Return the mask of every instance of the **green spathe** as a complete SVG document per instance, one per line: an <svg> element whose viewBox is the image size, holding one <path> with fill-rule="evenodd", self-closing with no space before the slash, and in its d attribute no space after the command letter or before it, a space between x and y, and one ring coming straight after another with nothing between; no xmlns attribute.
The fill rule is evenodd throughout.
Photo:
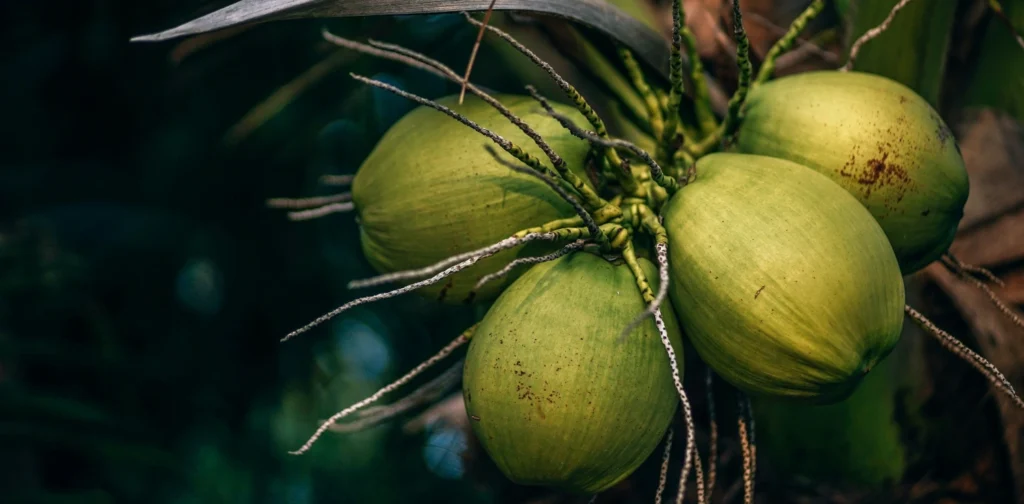
<svg viewBox="0 0 1024 504"><path fill-rule="evenodd" d="M968 196L969 184L965 166L952 133L936 111L922 98L904 85L883 77L866 73L821 71L793 75L764 84L751 91L743 110L744 118L735 146L737 152L782 158L810 167L827 176L859 199L879 222L892 244L904 274L913 273L941 256L952 242Z"/></svg>
<svg viewBox="0 0 1024 504"><path fill-rule="evenodd" d="M645 307L629 267L583 251L532 268L500 295L477 329L468 349L463 382L464 396L472 427L484 448L506 476L518 484L552 487L575 493L598 493L627 477L652 453L665 433L678 404L667 356L652 318L648 320L621 342L620 333ZM669 303L663 304L663 314L681 366L682 360L681 336ZM641 259L641 266L650 279L657 281L656 268L648 261Z"/></svg>
<svg viewBox="0 0 1024 504"><path fill-rule="evenodd" d="M576 215L571 206L540 180L514 171L496 160L484 147L491 144L504 160L519 162L481 135L443 113L421 106L405 116L388 130L356 174L351 191L360 223L363 252L373 267L383 273L426 267L448 257L490 245L524 229ZM495 97L539 133L578 176L587 181L583 167L590 145L567 132L531 98L520 96ZM505 251L482 261L438 284L420 290L426 295L454 303L462 303L481 276L498 270L520 255L533 255L553 249L549 244L538 244ZM514 143L550 166L550 162L533 142L513 124L478 97L467 96L464 105L458 105L456 95L438 101ZM476 299L492 299L507 282L498 279L482 289ZM585 125L585 120L575 109L555 104L557 110Z"/></svg>
<svg viewBox="0 0 1024 504"><path fill-rule="evenodd" d="M725 153L708 155L697 162L697 179L670 198L663 213L670 241L671 297L685 332L704 361L731 384L751 394L829 404L847 397L866 373L889 353L899 338L903 319L904 289L897 261L881 228L857 200L821 174L786 160L759 156Z"/></svg>

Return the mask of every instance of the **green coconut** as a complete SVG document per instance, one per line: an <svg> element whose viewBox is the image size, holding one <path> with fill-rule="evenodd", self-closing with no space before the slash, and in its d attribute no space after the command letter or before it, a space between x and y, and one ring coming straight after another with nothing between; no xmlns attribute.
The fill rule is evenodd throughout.
<svg viewBox="0 0 1024 504"><path fill-rule="evenodd" d="M649 319L622 341L619 334L645 307L630 269L590 253L581 252L533 267L501 294L478 327L469 345L463 377L464 399L473 430L491 459L510 480L523 485L551 487L574 493L597 493L628 477L657 447L678 405L667 355L653 320ZM682 362L681 335L669 302L664 303L663 314L680 366ZM657 269L648 261L641 259L641 266L650 279L657 281Z"/></svg>
<svg viewBox="0 0 1024 504"><path fill-rule="evenodd" d="M377 271L385 273L425 267L449 257L490 245L524 229L576 215L571 206L540 180L515 171L495 159L485 146L492 145L506 162L515 160L487 139L461 123L429 107L420 107L407 114L389 129L359 169L353 181L352 194L361 230L361 242L364 255ZM587 142L575 138L528 96L495 96L501 102L539 133L581 179L588 181L584 166L590 148ZM419 290L422 294L456 304L463 302L481 277L498 270L518 256L549 252L549 244L533 244L498 253L436 285ZM468 96L462 106L454 95L438 101L519 146L550 166L547 157L521 130L478 97ZM505 280L490 282L474 299L492 300L514 275ZM583 125L588 123L575 109L555 104L556 110Z"/></svg>
<svg viewBox="0 0 1024 504"><path fill-rule="evenodd" d="M821 71L788 76L762 85L752 90L743 109L743 120L735 146L735 152L770 156L789 160L817 170L853 194L875 217L888 237L905 275L914 272L940 257L953 241L969 192L968 175L954 136L937 112L921 97L905 86L887 78L866 73Z"/></svg>
<svg viewBox="0 0 1024 504"><path fill-rule="evenodd" d="M662 213L670 241L670 295L684 329L701 358L728 382L751 395L786 398L809 403L833 403L849 396L864 376L890 352L899 339L903 318L904 288L897 260L880 226L857 200L826 177L806 167L782 159L742 154L719 153L703 157L697 164L697 179L672 196Z"/></svg>

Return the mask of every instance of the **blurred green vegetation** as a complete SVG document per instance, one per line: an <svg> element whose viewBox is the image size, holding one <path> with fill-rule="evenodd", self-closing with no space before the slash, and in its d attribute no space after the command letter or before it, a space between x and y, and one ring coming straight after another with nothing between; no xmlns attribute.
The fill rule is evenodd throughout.
<svg viewBox="0 0 1024 504"><path fill-rule="evenodd" d="M957 8L957 2L948 0L919 0L906 4L893 19L888 30L862 46L854 65L855 70L882 75L908 86L926 99L933 107L938 107L945 79L946 65ZM849 21L851 43L871 29L881 24L900 0L855 0L842 8L851 14Z"/></svg>
<svg viewBox="0 0 1024 504"><path fill-rule="evenodd" d="M1002 20L992 15L984 28L984 35L974 53L978 56L969 77L965 101L966 106L993 107L1006 111L1019 121L1024 121L1024 93L1020 93L1024 86L1024 48L1021 48L1009 26ZM1001 0L1006 17L1018 32L1024 32L1024 0Z"/></svg>
<svg viewBox="0 0 1024 504"><path fill-rule="evenodd" d="M226 4L198 0L3 2L3 155L0 159L0 445L0 485L5 503L424 502L492 502L496 488L469 484L457 455L467 441L441 425L413 435L403 434L400 420L360 433L326 437L305 457L290 456L324 417L376 390L440 348L471 322L473 313L411 296L365 307L284 345L281 336L355 296L343 287L350 280L373 274L359 251L358 227L350 215L297 224L263 205L266 198L309 196L326 190L316 184L322 174L352 173L385 129L411 107L406 101L354 84L348 70L378 77L431 97L457 92L456 87L388 63L342 54L320 39L322 26L352 38L378 38L423 49L459 69L476 33L457 16L281 22L164 44L128 44L129 36L169 26ZM475 80L496 90L522 89L486 47L474 73ZM252 111L283 87L299 92Z"/></svg>

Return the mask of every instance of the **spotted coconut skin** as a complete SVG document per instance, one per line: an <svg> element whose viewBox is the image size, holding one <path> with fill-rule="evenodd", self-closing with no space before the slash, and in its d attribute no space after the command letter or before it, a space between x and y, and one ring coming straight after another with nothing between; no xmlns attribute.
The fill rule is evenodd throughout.
<svg viewBox="0 0 1024 504"><path fill-rule="evenodd" d="M472 336L464 367L463 394L473 430L491 459L510 480L519 484L550 487L573 493L590 494L605 490L629 476L655 450L679 406L668 359L653 318L648 320L621 342L621 331L646 307L630 268L583 251L531 268L498 298ZM681 335L669 302L663 303L663 315L680 367L683 361ZM640 259L645 274L657 284L657 270L648 260Z"/></svg>
<svg viewBox="0 0 1024 504"><path fill-rule="evenodd" d="M855 198L820 173L788 161L761 156L719 153L704 157L696 164L697 178L671 198L662 212L670 241L670 296L684 331L703 361L730 383L749 394L819 404L834 403L849 396L867 373L893 350L901 334L905 296L901 273L895 255L879 225Z"/></svg>
<svg viewBox="0 0 1024 504"><path fill-rule="evenodd" d="M905 274L913 273L937 259L950 247L962 216L969 192L967 172L955 138L937 112L920 96L904 85L883 77L867 73L822 71L791 75L759 86L751 91L742 110L743 118L733 151L782 158L815 169L851 193L872 213L887 235Z"/></svg>
<svg viewBox="0 0 1024 504"><path fill-rule="evenodd" d="M385 273L426 267L449 257L491 245L519 231L576 215L571 206L541 180L515 171L497 161L485 148L491 145L503 160L522 164L485 137L443 113L425 106L408 113L388 130L359 169L353 181L352 192L364 255L378 272ZM588 180L584 167L590 146L569 133L529 97L499 94L496 98L539 133L581 179ZM478 280L519 257L546 253L553 250L550 244L535 243L501 252L435 285L417 290L420 294L452 304L465 303ZM549 159L520 129L479 98L469 95L461 106L455 95L437 101L516 144L550 167ZM479 301L491 301L522 269L515 270L508 277L486 284L472 299ZM587 122L575 109L555 104L556 110L584 126Z"/></svg>

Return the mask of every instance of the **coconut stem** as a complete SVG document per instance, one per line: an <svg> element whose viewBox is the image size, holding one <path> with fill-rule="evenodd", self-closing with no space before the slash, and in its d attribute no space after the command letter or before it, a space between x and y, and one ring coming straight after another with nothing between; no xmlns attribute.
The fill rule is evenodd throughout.
<svg viewBox="0 0 1024 504"><path fill-rule="evenodd" d="M655 322L660 338L668 356L673 383L682 403L684 419L687 430L687 436L684 463L680 478L680 484L677 495L677 504L682 504L685 496L686 484L691 469L696 466L698 484L698 502L704 502L703 479L699 455L696 449L695 430L691 406L683 386L677 357L666 328L662 313L659 307L654 314Z"/></svg>
<svg viewBox="0 0 1024 504"><path fill-rule="evenodd" d="M701 157L709 152L725 139L729 138L736 130L740 123L740 113L749 91L751 83L752 66L749 51L749 41L742 22L742 15L739 5L739 0L732 0L734 24L734 39L736 43L737 61L739 68L739 80L737 89L729 101L726 117L723 122L713 133L702 140L699 144L692 148L691 153L694 157Z"/></svg>
<svg viewBox="0 0 1024 504"><path fill-rule="evenodd" d="M575 136L598 145L627 149L631 151L643 160L648 166L653 180L671 194L675 193L679 188L678 182L674 179L665 175L664 171L651 155L639 147L629 141L601 136L578 127L567 118L551 109L549 105L531 87L531 93L544 104L548 114L556 119ZM623 172L628 172L628 163L623 163Z"/></svg>
<svg viewBox="0 0 1024 504"><path fill-rule="evenodd" d="M287 214L289 219L293 221L305 221L320 218L332 214L349 212L354 210L354 203L350 202L345 202L341 203L334 203L307 210L290 212Z"/></svg>
<svg viewBox="0 0 1024 504"><path fill-rule="evenodd" d="M741 11L739 5L739 0L732 0L733 7L734 37L737 48L737 61L739 68L739 78L738 87L728 104L728 110L726 118L720 128L723 132L722 137L727 139L734 133L739 123L741 107L745 101L750 87L752 71L752 66L750 58L750 43L744 28Z"/></svg>
<svg viewBox="0 0 1024 504"><path fill-rule="evenodd" d="M541 180L553 190L564 200L570 204L589 230L594 241L606 251L609 245L607 236L602 233L594 219L575 199L558 185L558 183L542 173L525 166L519 166L511 162L507 162L499 158L497 153L491 146L487 146L487 150L492 154L498 162L517 172L526 174L532 176ZM605 201L604 207L610 206Z"/></svg>
<svg viewBox="0 0 1024 504"><path fill-rule="evenodd" d="M342 193L337 195L317 197L299 198L292 199L290 198L275 198L267 200L266 204L269 208L298 210L318 207L334 203L338 203L351 201L352 197L351 193Z"/></svg>
<svg viewBox="0 0 1024 504"><path fill-rule="evenodd" d="M627 48L623 47L619 47L619 56L624 65L628 75L634 87L643 99L648 116L650 125L656 139L662 137L665 125L660 103L658 98L651 88L646 80L640 65L632 52Z"/></svg>
<svg viewBox="0 0 1024 504"><path fill-rule="evenodd" d="M481 288L488 283L496 279L504 277L516 267L522 265L533 265L552 261L583 248L586 242L582 240L578 240L553 253L542 256L518 258L508 264L500 270L484 276L478 281L470 295L471 297Z"/></svg>
<svg viewBox="0 0 1024 504"><path fill-rule="evenodd" d="M302 334L313 328L350 309L360 305L395 297L436 283L452 275L468 268L486 256L486 255L472 257L449 268L428 279L405 286L398 289L353 300L320 317L306 325L286 335L281 341L283 342Z"/></svg>
<svg viewBox="0 0 1024 504"><path fill-rule="evenodd" d="M407 383L426 370L445 358L462 345L469 341L477 326L474 325L461 334L436 354L414 368L396 381L382 388L369 397L335 414L322 424L303 446L298 449L289 453L293 455L299 455L308 451L317 440L337 421L378 400L384 395L393 391Z"/></svg>
<svg viewBox="0 0 1024 504"><path fill-rule="evenodd" d="M734 39L736 43L737 61L739 68L739 80L737 89L729 101L726 117L721 125L694 147L690 148L690 156L698 158L708 153L721 143L723 139L728 139L739 126L741 109L746 99L751 83L752 66L749 54L749 41L742 22L742 13L739 7L739 0L733 0Z"/></svg>
<svg viewBox="0 0 1024 504"><path fill-rule="evenodd" d="M743 459L744 504L753 504L754 500L755 466L755 447L753 435L753 419L752 406L748 396L737 390L738 410L738 431Z"/></svg>
<svg viewBox="0 0 1024 504"><path fill-rule="evenodd" d="M989 7L1000 19L1010 31L1019 45L1024 49L1024 37L1022 37L1021 32L1014 26L1013 22L1006 14L1002 6L998 0L988 0Z"/></svg>
<svg viewBox="0 0 1024 504"><path fill-rule="evenodd" d="M690 79L693 91L694 109L699 126L703 134L710 134L717 127L717 121L712 111L709 92L703 72L702 62L697 47L696 39L686 22L685 8L682 0L674 0L672 5L673 21L673 40L670 58L670 75L671 87L669 97L667 122L661 141L669 152L677 141L678 131L682 123L679 109L685 92L684 87L682 52L685 46L690 68Z"/></svg>
<svg viewBox="0 0 1024 504"><path fill-rule="evenodd" d="M628 163L616 155L614 162L609 156L604 158L607 163L617 162L620 169L613 173L622 186L624 193L640 197L642 196L641 188L628 168ZM557 113L546 99L531 85L527 85L526 89L548 114L560 122L562 126L576 136L588 141L589 138L580 136L576 132L585 131L565 116ZM591 140L592 145L599 146L604 150L615 152L612 145L601 143L609 139L607 134L593 133L593 137L602 141L600 142Z"/></svg>
<svg viewBox="0 0 1024 504"><path fill-rule="evenodd" d="M965 263L951 253L947 253L943 255L943 262L948 261L954 265L957 270L960 270L980 276L989 281L1001 287L1005 287L1005 283L993 273L989 270L983 267L978 266Z"/></svg>
<svg viewBox="0 0 1024 504"><path fill-rule="evenodd" d="M567 81L549 64L509 34L494 26L487 24L486 29L494 33L532 61L537 66L546 72L573 103L576 108L592 125L599 135L607 136L607 129L603 121L600 117L578 90ZM612 149L607 149L604 153L613 164L617 165L622 162L617 153ZM462 12L466 19L471 23L477 26L484 25L466 12Z"/></svg>
<svg viewBox="0 0 1024 504"><path fill-rule="evenodd" d="M538 240L552 241L560 239L556 229L546 229L542 227L538 232L518 233L494 244L472 251L452 256L427 267L389 273L366 279L353 281L348 284L348 289L355 289L376 286L399 281L420 278L435 274L451 266L475 257L486 257L507 249ZM555 221L548 224L557 224L565 221Z"/></svg>
<svg viewBox="0 0 1024 504"><path fill-rule="evenodd" d="M655 301L656 296L649 283L643 271L640 266L635 254L635 250L631 242L627 242L625 247L622 251L622 256L625 262L636 278L638 288L645 303L650 304ZM628 331L623 333L628 335Z"/></svg>
<svg viewBox="0 0 1024 504"><path fill-rule="evenodd" d="M659 272L659 284L657 293L649 300L645 299L648 303L648 308L625 327L618 340L624 341L632 331L658 310L668 296L669 275L667 245L667 241L657 242L655 246L656 256ZM633 271L637 278L637 282L642 294L650 291L650 286L638 264ZM629 263L629 257L626 262Z"/></svg>
<svg viewBox="0 0 1024 504"><path fill-rule="evenodd" d="M674 156L674 165L679 168L681 176L683 175L680 180L684 185L692 182L696 161L693 155L685 149L678 149ZM681 172L683 166L686 168L685 172Z"/></svg>
<svg viewBox="0 0 1024 504"><path fill-rule="evenodd" d="M667 432L665 439L665 445L663 450L662 461L660 468L659 481L655 497L655 504L661 504L662 502L663 495L667 482L667 477L674 434L674 429L670 427Z"/></svg>
<svg viewBox="0 0 1024 504"><path fill-rule="evenodd" d="M543 225L526 229L518 232L513 236L525 236L531 234L544 233L566 228L570 228L583 226L582 218L576 217L570 217L572 218L560 219L546 223Z"/></svg>
<svg viewBox="0 0 1024 504"><path fill-rule="evenodd" d="M301 334L356 306L395 297L436 283L446 278L470 267L479 261L507 249L513 248L534 240L542 240L553 241L565 238L574 239L589 235L588 229L568 229L539 234L529 235L522 237L510 237L490 246L468 254L463 254L445 260L440 263L424 269L396 273L359 282L363 286L384 283L396 279L413 277L424 271L432 271L446 266L451 262L458 259L457 263L427 279L390 291L360 298L351 301L320 317L306 325L286 335L281 341L283 342Z"/></svg>
<svg viewBox="0 0 1024 504"><path fill-rule="evenodd" d="M709 419L709 448L706 489L708 502L712 502L712 497L716 483L718 455L718 430L716 406L715 402L713 372L710 368L706 368L705 379Z"/></svg>
<svg viewBox="0 0 1024 504"><path fill-rule="evenodd" d="M869 41L879 36L887 30L895 18L896 14L906 6L912 0L900 0L890 11L886 18L877 26L870 29L855 41L851 47L848 60L844 66L840 68L840 71L846 72L851 70L855 62L857 56L862 46Z"/></svg>
<svg viewBox="0 0 1024 504"><path fill-rule="evenodd" d="M351 185L354 179L354 175L324 175L320 177L319 182L324 185L335 186L347 186Z"/></svg>
<svg viewBox="0 0 1024 504"><path fill-rule="evenodd" d="M418 388L413 392L399 400L387 406L372 406L358 412L359 419L345 424L330 424L329 431L337 433L357 432L380 425L414 408L436 401L455 385L459 383L462 375L464 361L460 360L439 376Z"/></svg>
<svg viewBox="0 0 1024 504"><path fill-rule="evenodd" d="M961 342L948 333L937 327L933 322L907 304L905 310L906 314L920 327L937 339L942 346L962 359L982 373L994 387L1007 394L1018 408L1024 409L1024 402L1017 394L1012 385L994 365L967 347Z"/></svg>
<svg viewBox="0 0 1024 504"><path fill-rule="evenodd" d="M992 303L1013 323L1019 327L1024 328L1024 321L988 286L980 280L970 275L966 265L950 254L945 254L942 258L943 264L960 278L965 281L973 285L987 295ZM983 268L973 267L982 271L996 281L1001 283L1001 281L990 272Z"/></svg>
<svg viewBox="0 0 1024 504"><path fill-rule="evenodd" d="M786 33L774 44L767 54L755 81L755 85L764 83L771 79L774 73L777 59L783 54L792 48L798 37L808 24L821 13L825 6L825 0L814 0L793 22Z"/></svg>

